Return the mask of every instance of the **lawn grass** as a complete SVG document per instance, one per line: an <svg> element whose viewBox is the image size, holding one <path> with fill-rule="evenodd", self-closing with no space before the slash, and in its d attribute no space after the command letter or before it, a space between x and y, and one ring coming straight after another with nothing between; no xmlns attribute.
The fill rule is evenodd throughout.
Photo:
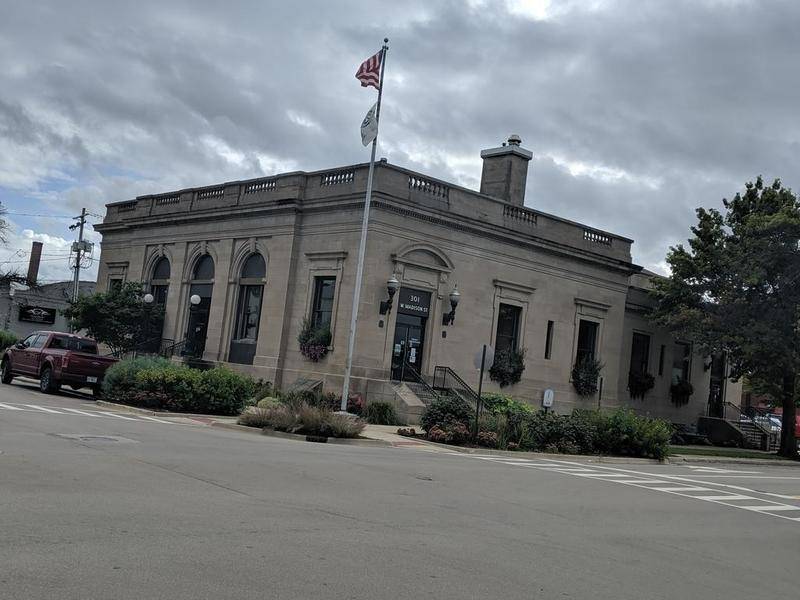
<svg viewBox="0 0 800 600"><path fill-rule="evenodd" d="M677 455L687 455L710 456L724 457L768 459L785 460L785 458L777 455L778 454L754 450L738 448L731 448L707 446L671 446L669 454L672 456Z"/></svg>

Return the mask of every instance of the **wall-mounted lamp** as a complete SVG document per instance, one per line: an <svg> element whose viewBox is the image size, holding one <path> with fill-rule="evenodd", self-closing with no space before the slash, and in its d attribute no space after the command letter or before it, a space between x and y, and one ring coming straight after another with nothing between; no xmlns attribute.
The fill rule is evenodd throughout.
<svg viewBox="0 0 800 600"><path fill-rule="evenodd" d="M442 323L444 326L453 325L455 316L456 309L460 300L460 294L458 290L456 285L453 289L449 295L449 298L451 309L449 313L444 313Z"/></svg>
<svg viewBox="0 0 800 600"><path fill-rule="evenodd" d="M198 294L194 294L190 296L190 303L193 307L199 305L201 302L201 298Z"/></svg>
<svg viewBox="0 0 800 600"><path fill-rule="evenodd" d="M393 298L400 286L400 283L394 273L386 283L387 287L388 299L380 302L380 315L387 315L391 310L393 302Z"/></svg>
<svg viewBox="0 0 800 600"><path fill-rule="evenodd" d="M152 294L148 293L143 296L143 302L148 305L152 304L154 300L154 296Z"/></svg>
<svg viewBox="0 0 800 600"><path fill-rule="evenodd" d="M703 369L704 371L708 371L711 367L713 362L713 357L709 355L704 358L703 365Z"/></svg>

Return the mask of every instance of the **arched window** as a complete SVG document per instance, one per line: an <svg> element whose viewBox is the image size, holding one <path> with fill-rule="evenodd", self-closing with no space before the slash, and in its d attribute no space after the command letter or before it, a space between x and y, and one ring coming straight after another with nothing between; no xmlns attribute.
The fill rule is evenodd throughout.
<svg viewBox="0 0 800 600"><path fill-rule="evenodd" d="M193 280L200 280L204 281L213 279L215 274L213 258L209 255L205 254L198 259L193 271Z"/></svg>
<svg viewBox="0 0 800 600"><path fill-rule="evenodd" d="M186 335L185 353L191 356L201 357L204 352L207 334L213 287L213 281L215 272L213 258L206 253L198 259L193 268L189 291L190 298L195 295L200 298L199 303L190 306Z"/></svg>
<svg viewBox="0 0 800 600"><path fill-rule="evenodd" d="M150 292L154 297L155 303L163 306L166 304L168 292L171 273L170 261L165 257L160 257L157 261L152 269L149 286Z"/></svg>
<svg viewBox="0 0 800 600"><path fill-rule="evenodd" d="M266 264L263 257L259 254L252 254L243 263L239 276L237 310L229 360L236 363L245 364L252 364L255 354L264 288L264 279L266 275Z"/></svg>

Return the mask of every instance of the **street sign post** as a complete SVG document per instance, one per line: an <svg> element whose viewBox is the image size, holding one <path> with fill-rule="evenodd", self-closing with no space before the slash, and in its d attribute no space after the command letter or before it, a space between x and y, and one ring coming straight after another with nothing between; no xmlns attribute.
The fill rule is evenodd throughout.
<svg viewBox="0 0 800 600"><path fill-rule="evenodd" d="M554 391L549 388L543 391L542 405L544 409L545 413L553 406L554 398Z"/></svg>
<svg viewBox="0 0 800 600"><path fill-rule="evenodd" d="M478 392L478 397L476 403L476 413L473 434L473 440L477 439L478 431L478 422L482 405L482 386L485 369L493 366L495 354L493 349L490 345L483 344L481 349L475 354L474 363L475 367L480 370Z"/></svg>

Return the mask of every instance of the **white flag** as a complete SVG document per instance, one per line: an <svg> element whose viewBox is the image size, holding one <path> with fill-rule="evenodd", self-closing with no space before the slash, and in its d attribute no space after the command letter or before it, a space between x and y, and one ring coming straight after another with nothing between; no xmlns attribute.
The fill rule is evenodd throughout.
<svg viewBox="0 0 800 600"><path fill-rule="evenodd" d="M361 125L361 132L362 142L364 146L369 145L377 137L378 131L378 124L376 115L377 107L377 103L375 103L367 113Z"/></svg>

